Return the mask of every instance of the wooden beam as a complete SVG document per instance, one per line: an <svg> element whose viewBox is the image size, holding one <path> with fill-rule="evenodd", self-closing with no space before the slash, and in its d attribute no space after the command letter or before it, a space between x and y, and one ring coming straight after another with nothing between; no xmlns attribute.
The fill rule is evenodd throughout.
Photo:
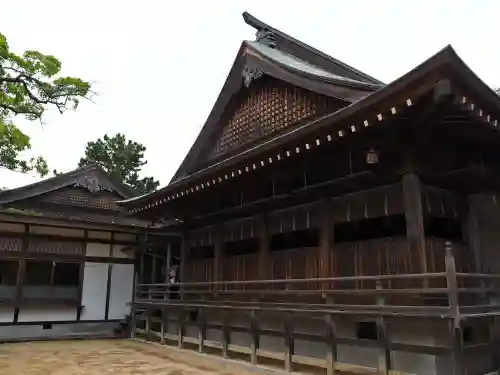
<svg viewBox="0 0 500 375"><path fill-rule="evenodd" d="M405 211L407 234L407 240L409 248L412 253L419 254L420 262L420 271L423 273L427 273L427 268L426 249L424 223L423 217L422 202L421 185L418 176L411 172L404 174L402 178L402 186Z"/></svg>

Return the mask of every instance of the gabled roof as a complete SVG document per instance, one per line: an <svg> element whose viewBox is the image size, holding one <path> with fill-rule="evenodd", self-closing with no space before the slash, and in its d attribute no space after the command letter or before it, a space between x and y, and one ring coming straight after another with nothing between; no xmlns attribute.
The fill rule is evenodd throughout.
<svg viewBox="0 0 500 375"><path fill-rule="evenodd" d="M222 131L221 118L227 105L231 99L244 85L244 73L255 69L262 73L311 91L344 101L348 105L383 87L383 83L313 48L262 22L245 12L243 16L246 23L257 29L258 41L243 41L224 85L206 121L194 143L172 179L171 183L194 172L201 153L215 134ZM270 44L264 34L273 40Z"/></svg>
<svg viewBox="0 0 500 375"><path fill-rule="evenodd" d="M37 182L13 189L5 190L0 192L0 204L5 204L33 197L63 188L67 186L82 186L93 185L97 188L112 191L116 193L121 197L125 199L132 197L134 194L128 187L121 183L113 180L102 168L95 164L91 164L84 167Z"/></svg>
<svg viewBox="0 0 500 375"><path fill-rule="evenodd" d="M447 78L452 80L452 84L479 100L485 113L490 113L496 119L500 119L500 97L471 70L456 53L452 47L449 45L407 73L386 86L362 99L323 117L295 129L291 132L283 134L204 169L176 181L161 189L147 195L118 202L127 205L135 210L144 209L145 205L156 206L159 200L170 194L181 192L193 181L200 180L218 171L248 159L255 155L274 149L291 141L318 131L323 128L328 127L334 128L343 124L350 124L354 120L359 120L359 114L364 111L377 110L395 105L398 101L411 95L412 90L417 90L431 83L435 84L437 79Z"/></svg>
<svg viewBox="0 0 500 375"><path fill-rule="evenodd" d="M246 23L259 31L270 31L274 36L278 49L282 50L312 63L322 68L327 71L330 71L338 75L355 80L378 85L384 85L384 83L322 52L282 32L259 20L247 12L243 12L243 17Z"/></svg>

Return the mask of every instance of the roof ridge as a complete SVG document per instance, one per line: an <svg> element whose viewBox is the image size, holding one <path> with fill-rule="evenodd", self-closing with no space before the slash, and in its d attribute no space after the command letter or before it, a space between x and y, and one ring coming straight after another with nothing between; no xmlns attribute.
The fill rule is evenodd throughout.
<svg viewBox="0 0 500 375"><path fill-rule="evenodd" d="M52 183L55 181L62 180L61 182L54 187L48 189L42 193L45 193L59 189L71 183L67 181L63 182L67 179L70 179L78 176L79 174L92 171L97 171L101 173L112 183L119 189L118 193L124 197L133 195L132 191L127 186L120 182L115 181L112 176L96 163L90 163L86 165L67 172L25 185L10 189L0 191L0 203L5 203L18 200L18 199L14 199L8 198L4 200L3 197L20 192L37 188L37 187ZM19 199L24 199L41 194L39 193L36 193L34 194L28 194L28 196Z"/></svg>
<svg viewBox="0 0 500 375"><path fill-rule="evenodd" d="M375 84L384 85L383 82L351 66L301 41L285 33L280 30L276 29L253 16L249 13L245 11L242 15L245 22L254 28L259 31L267 30L276 36L278 36L292 43L301 48L317 55L337 65L354 73Z"/></svg>

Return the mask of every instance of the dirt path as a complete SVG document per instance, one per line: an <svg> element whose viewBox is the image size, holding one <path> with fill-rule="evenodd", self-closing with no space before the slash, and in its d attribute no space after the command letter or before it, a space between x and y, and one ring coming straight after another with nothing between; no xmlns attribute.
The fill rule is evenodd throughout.
<svg viewBox="0 0 500 375"><path fill-rule="evenodd" d="M213 375L216 373L192 367L164 358L146 350L140 343L136 343L126 340L98 340L82 341L61 341L8 344L0 345L0 374L5 375L95 375L99 374L114 375Z"/></svg>

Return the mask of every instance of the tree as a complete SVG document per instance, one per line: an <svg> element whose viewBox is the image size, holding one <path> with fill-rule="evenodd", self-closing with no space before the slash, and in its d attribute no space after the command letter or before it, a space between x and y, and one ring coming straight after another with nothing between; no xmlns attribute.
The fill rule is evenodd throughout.
<svg viewBox="0 0 500 375"><path fill-rule="evenodd" d="M98 164L101 167L115 179L122 182L130 187L138 194L144 194L153 191L159 186L159 182L152 177L139 178L139 173L143 167L147 162L144 158L146 147L139 143L130 140L126 140L125 135L119 133L110 138L107 134L93 142L88 142L85 151L85 156L79 160L79 168L92 163Z"/></svg>
<svg viewBox="0 0 500 375"><path fill-rule="evenodd" d="M61 114L68 110L73 110L77 108L80 100L91 94L91 84L75 77L60 77L61 63L56 57L31 50L19 55L10 51L6 37L0 33L0 165L10 169L24 172L35 170L42 176L46 175L49 171L46 161L41 157L24 160L20 154L31 148L30 137L22 132L13 122L14 116L22 116L31 121L37 120L42 121L44 113L50 107L56 108Z"/></svg>

